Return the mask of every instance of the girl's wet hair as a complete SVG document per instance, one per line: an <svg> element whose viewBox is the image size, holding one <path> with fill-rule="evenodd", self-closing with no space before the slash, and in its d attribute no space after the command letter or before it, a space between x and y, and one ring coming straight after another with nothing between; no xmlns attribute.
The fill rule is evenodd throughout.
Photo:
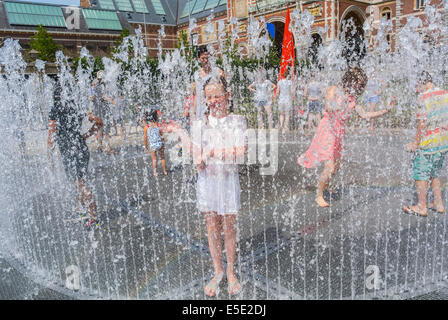
<svg viewBox="0 0 448 320"><path fill-rule="evenodd" d="M206 53L208 53L208 50L206 45L203 45L199 47L196 52L196 57L199 58L200 58L201 54Z"/></svg>
<svg viewBox="0 0 448 320"><path fill-rule="evenodd" d="M157 110L153 109L155 110L145 111L144 113L144 117L147 122L157 122L158 118L158 115Z"/></svg>
<svg viewBox="0 0 448 320"><path fill-rule="evenodd" d="M363 92L365 87L367 83L367 77L365 73L361 68L357 67L353 67L346 71L341 80L343 89L347 94L351 94L357 97Z"/></svg>
<svg viewBox="0 0 448 320"><path fill-rule="evenodd" d="M221 85L223 88L223 90L227 95L228 91L228 84L225 78L221 75L218 76L220 77L213 76L208 79L205 83L203 87L203 91L205 94L205 88L209 85L215 84L216 85ZM228 109L231 114L233 111L233 104L231 100L230 100L228 104ZM210 113L209 112L209 109L207 106L206 114Z"/></svg>
<svg viewBox="0 0 448 320"><path fill-rule="evenodd" d="M432 84L432 77L429 72L425 71L423 71L420 75L419 79L422 84L425 84L431 82Z"/></svg>

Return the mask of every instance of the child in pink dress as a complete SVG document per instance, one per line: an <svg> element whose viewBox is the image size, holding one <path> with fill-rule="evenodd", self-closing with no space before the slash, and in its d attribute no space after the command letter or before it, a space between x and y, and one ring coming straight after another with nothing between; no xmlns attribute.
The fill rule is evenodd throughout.
<svg viewBox="0 0 448 320"><path fill-rule="evenodd" d="M320 122L314 137L308 150L298 158L298 164L306 168L313 168L325 161L325 167L319 178L317 187L316 202L320 207L327 207L330 205L323 199L323 192L330 180L330 178L339 168L345 133L346 122L350 119L352 111L355 110L364 119L368 119L380 116L390 111L390 107L376 112L367 112L360 106L356 104L356 99L362 92L366 84L366 77L362 69L356 67L347 71L344 75L340 86L334 86L329 89L326 98L324 116Z"/></svg>

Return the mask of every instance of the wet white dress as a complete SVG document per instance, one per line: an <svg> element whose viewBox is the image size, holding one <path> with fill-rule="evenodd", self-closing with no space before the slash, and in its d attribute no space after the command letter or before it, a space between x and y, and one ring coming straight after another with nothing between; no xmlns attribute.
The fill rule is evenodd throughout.
<svg viewBox="0 0 448 320"><path fill-rule="evenodd" d="M228 159L222 160L217 154L212 158L207 159L206 165L205 169L199 171L197 183L197 207L200 212L216 212L221 215L226 214L237 214L240 208L240 188L238 172L238 165L236 159ZM207 150L218 148L224 148L243 147L247 144L246 127L246 122L243 116L231 114L223 118L218 119L210 115L208 118L208 124L204 121L202 125L201 146L204 154L208 154Z"/></svg>

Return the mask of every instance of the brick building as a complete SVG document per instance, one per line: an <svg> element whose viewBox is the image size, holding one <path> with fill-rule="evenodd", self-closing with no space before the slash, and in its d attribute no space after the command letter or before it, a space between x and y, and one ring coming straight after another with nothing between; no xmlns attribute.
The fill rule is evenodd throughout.
<svg viewBox="0 0 448 320"><path fill-rule="evenodd" d="M173 50L177 42L177 24L178 2L166 0L82 0L79 7L88 8L95 8L105 10L114 10L123 15L130 27L131 34L136 29L141 28L144 42L149 51L150 56L156 56L158 51L159 33L163 24L165 37L161 37L163 50Z"/></svg>
<svg viewBox="0 0 448 320"><path fill-rule="evenodd" d="M0 1L0 40L2 43L5 38L13 38L18 40L23 48L28 48L30 37L35 34L38 25L42 24L55 41L63 46L64 50L70 55L75 55L80 52L81 48L85 46L95 55L105 55L114 44L115 40L118 39L123 28L131 28L123 15L112 11L108 11L88 9L83 10L75 7L41 4L10 0L12 1Z"/></svg>
<svg viewBox="0 0 448 320"><path fill-rule="evenodd" d="M210 20L213 24L216 33L218 29L218 21L222 20L226 26L229 23L228 0L179 0L179 9L177 29L178 34L183 31L187 33L189 39L193 45L199 45L213 43L217 43L217 36L206 32L205 29L209 19L213 14L213 18ZM189 27L189 22L192 17L196 20L197 27L190 35L188 31Z"/></svg>
<svg viewBox="0 0 448 320"><path fill-rule="evenodd" d="M425 17L424 8L428 0L392 0L388 1L376 0L328 0L324 1L288 0L81 0L79 7L30 3L14 0L0 0L0 42L9 37L19 39L23 47L27 48L30 36L35 34L37 25L42 24L56 41L61 44L71 54L76 55L84 45L95 55L106 55L123 29L127 27L133 34L135 29L141 27L145 43L148 48L150 57L157 54L160 28L164 24L163 50L174 50L179 33L185 30L194 45L217 43L218 22L222 20L228 31L230 22L236 22L235 26L239 37L237 43L243 53L250 55L253 50L249 45L247 39L248 22L250 17L259 18L264 17L277 47L281 49L287 5L292 12L295 8L302 12L307 9L315 18L312 28L313 44L317 44L339 38L344 20L353 19L356 26L355 39L371 39L383 16L391 20L393 27L389 36L390 43L393 50L396 32L407 22L408 16ZM196 19L197 28L189 35L189 21L192 18ZM205 28L210 19L216 33L206 32ZM372 27L366 34L362 27L367 20ZM303 50L300 45L296 40L296 50ZM439 4L444 0L433 0L432 4ZM73 22L76 16L78 23Z"/></svg>
<svg viewBox="0 0 448 320"><path fill-rule="evenodd" d="M0 1L0 44L7 38L18 39L24 49L29 47L30 37L35 34L38 25L42 24L57 43L62 45L64 50L68 55L75 56L79 54L80 50L84 45L94 56L102 56L107 55L124 28L128 29L132 34L138 27L142 28L144 41L149 50L149 55L156 56L158 48L159 31L163 24L165 36L162 40L162 46L165 51L174 49L177 39L177 2L161 0L81 0L79 7L10 0Z"/></svg>
<svg viewBox="0 0 448 320"><path fill-rule="evenodd" d="M393 28L389 36L390 43L393 49L395 33L406 23L409 16L415 16L423 19L425 15L424 9L429 0L392 0L388 1L376 0L358 1L346 0L309 1L303 0L226 0L213 13L215 17L213 21L224 19L227 25L232 18L236 18L238 22L239 45L243 52L250 54L251 50L247 42L247 34L249 17L259 18L264 17L266 23L271 25L272 37L277 46L281 48L281 44L283 37L284 25L286 17L286 7L289 6L291 13L295 8L302 12L307 9L314 17L314 23L312 27L312 35L315 44L339 38L345 20L353 19L356 27L356 32L354 36L360 39L369 38L376 33L379 23L383 16L391 20ZM199 27L195 33L199 34L197 44L209 43L216 39L205 39L202 32L207 22L207 16L211 15L211 10L205 10L199 11L195 10L198 4L202 5L206 1L200 0L179 1L180 12L189 12L191 17L195 18ZM178 30L188 30L188 19L184 13L183 18L178 20ZM364 35L363 25L366 20L373 26L368 33ZM441 5L442 0L433 0L431 4ZM301 49L298 43L295 50ZM327 31L322 33L322 29Z"/></svg>

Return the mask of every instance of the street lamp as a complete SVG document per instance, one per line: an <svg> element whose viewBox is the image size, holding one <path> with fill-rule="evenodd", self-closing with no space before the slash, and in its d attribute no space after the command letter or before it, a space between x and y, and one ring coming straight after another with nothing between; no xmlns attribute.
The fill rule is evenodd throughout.
<svg viewBox="0 0 448 320"><path fill-rule="evenodd" d="M29 51L30 57L34 62L38 57L39 53L39 52L34 49L33 49Z"/></svg>

